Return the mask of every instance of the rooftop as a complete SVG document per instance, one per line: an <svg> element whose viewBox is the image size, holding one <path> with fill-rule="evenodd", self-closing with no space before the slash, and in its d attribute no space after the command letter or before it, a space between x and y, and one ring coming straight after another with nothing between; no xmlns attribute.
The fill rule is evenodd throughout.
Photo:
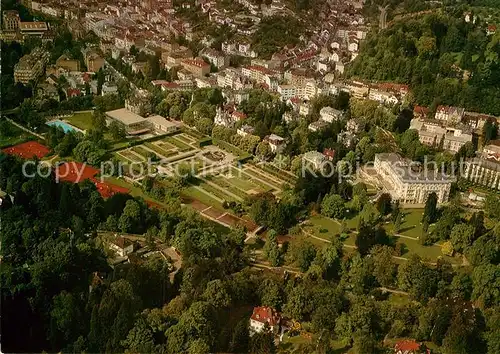
<svg viewBox="0 0 500 354"><path fill-rule="evenodd" d="M130 111L125 108L122 108L106 112L106 116L107 115L111 118L119 121L126 125L130 125L143 122L144 118Z"/></svg>
<svg viewBox="0 0 500 354"><path fill-rule="evenodd" d="M263 323L267 323L271 326L275 326L279 324L281 318L278 312L272 308L270 307L254 307L251 317L252 320Z"/></svg>
<svg viewBox="0 0 500 354"><path fill-rule="evenodd" d="M21 31L40 30L48 30L47 24L44 22L21 22L19 26L19 27Z"/></svg>
<svg viewBox="0 0 500 354"><path fill-rule="evenodd" d="M422 166L419 162L413 161L403 158L399 155L394 153L382 153L380 154L376 154L376 157L379 161L388 163L396 176L403 182L408 183L450 183L456 181L456 177L444 174L439 170L434 170L425 165Z"/></svg>
<svg viewBox="0 0 500 354"><path fill-rule="evenodd" d="M395 349L398 350L405 352L412 351L416 351L420 349L420 344L413 340L404 340L397 343L396 342Z"/></svg>
<svg viewBox="0 0 500 354"><path fill-rule="evenodd" d="M177 124L171 121L170 121L163 117L159 115L154 115L147 118L148 121L154 124L165 126L177 126Z"/></svg>
<svg viewBox="0 0 500 354"><path fill-rule="evenodd" d="M121 236L120 236L115 239L111 241L111 243L120 248L123 249L131 245L132 245L132 241L129 240Z"/></svg>

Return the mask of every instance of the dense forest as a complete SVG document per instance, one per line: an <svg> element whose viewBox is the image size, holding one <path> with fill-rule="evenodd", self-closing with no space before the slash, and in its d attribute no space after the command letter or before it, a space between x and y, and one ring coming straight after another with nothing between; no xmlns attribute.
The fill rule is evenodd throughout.
<svg viewBox="0 0 500 354"><path fill-rule="evenodd" d="M413 91L415 103L434 107L439 104L462 106L469 110L497 115L500 115L500 59L500 32L487 35L486 24L480 17L476 23L466 23L462 11L458 9L454 11L436 13L398 22L378 34L372 33L363 45L360 54L350 67L348 73L349 77L380 81L392 81L410 84Z"/></svg>

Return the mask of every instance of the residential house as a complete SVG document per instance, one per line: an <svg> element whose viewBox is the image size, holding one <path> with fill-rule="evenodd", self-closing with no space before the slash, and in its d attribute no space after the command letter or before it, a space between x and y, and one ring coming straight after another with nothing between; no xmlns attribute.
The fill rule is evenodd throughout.
<svg viewBox="0 0 500 354"><path fill-rule="evenodd" d="M456 123L461 122L464 116L465 112L464 108L449 106L445 106L439 105L441 106L438 106L435 114L435 118L436 120L445 121L451 123Z"/></svg>
<svg viewBox="0 0 500 354"><path fill-rule="evenodd" d="M145 70L147 65L147 62L133 62L131 68L133 73L137 73L142 72L140 73L145 74Z"/></svg>
<svg viewBox="0 0 500 354"><path fill-rule="evenodd" d="M134 251L134 246L133 242L121 236L119 236L113 240L109 242L109 248L115 252L121 257L125 257L126 256Z"/></svg>
<svg viewBox="0 0 500 354"><path fill-rule="evenodd" d="M241 136L253 135L255 131L255 129L251 126L246 124L237 129L237 134Z"/></svg>
<svg viewBox="0 0 500 354"><path fill-rule="evenodd" d="M3 29L7 31L15 31L19 29L21 21L19 14L19 12L15 10L4 10L2 13L2 21Z"/></svg>
<svg viewBox="0 0 500 354"><path fill-rule="evenodd" d="M250 318L249 325L250 331L250 335L262 332L267 325L273 334L278 334L281 321L281 315L277 311L270 307L254 307L253 312Z"/></svg>
<svg viewBox="0 0 500 354"><path fill-rule="evenodd" d="M332 161L334 161L333 160L335 156L335 150L330 149L326 148L323 150L323 154L327 160Z"/></svg>
<svg viewBox="0 0 500 354"><path fill-rule="evenodd" d="M357 140L358 140L356 135L353 132L347 131L343 132L341 132L337 134L337 142L341 143L347 147L353 147Z"/></svg>
<svg viewBox="0 0 500 354"><path fill-rule="evenodd" d="M310 101L301 101L300 105L299 106L299 115L304 116L306 116L310 114L312 109L311 104L308 102Z"/></svg>
<svg viewBox="0 0 500 354"><path fill-rule="evenodd" d="M427 119L428 116L430 111L427 107L421 106L415 106L413 111L414 115L415 118L420 119Z"/></svg>
<svg viewBox="0 0 500 354"><path fill-rule="evenodd" d="M151 95L148 91L144 90L138 90L129 97L125 102L125 108L130 111L138 115L142 116L146 116L152 110L151 101Z"/></svg>
<svg viewBox="0 0 500 354"><path fill-rule="evenodd" d="M114 83L108 82L106 82L102 85L101 94L103 96L107 94L117 94L118 92L118 86Z"/></svg>
<svg viewBox="0 0 500 354"><path fill-rule="evenodd" d="M304 165L308 167L310 166L314 169L319 171L327 160L325 156L321 153L316 151L309 151L302 156L302 161Z"/></svg>
<svg viewBox="0 0 500 354"><path fill-rule="evenodd" d="M425 353L425 352L421 350L421 345L415 341L413 340L404 340L397 342L394 347L394 353L397 354L420 354ZM427 351L428 354L431 351Z"/></svg>
<svg viewBox="0 0 500 354"><path fill-rule="evenodd" d="M268 143L270 147L272 152L277 154L282 152L284 149L286 145L284 138L281 137L275 134L271 134L271 135L264 137L264 141Z"/></svg>
<svg viewBox="0 0 500 354"><path fill-rule="evenodd" d="M327 122L322 120L318 120L318 121L313 122L308 125L308 130L314 132L320 131L324 129L329 126L330 123Z"/></svg>
<svg viewBox="0 0 500 354"><path fill-rule="evenodd" d="M442 125L442 122L433 120L427 120L413 119L410 124L410 129L413 129L417 131L419 135L419 139L421 143L430 146L437 147L442 144L442 148L456 153L464 145L468 142L472 142L473 136L469 133L470 128L463 126L452 126Z"/></svg>
<svg viewBox="0 0 500 354"><path fill-rule="evenodd" d="M55 100L59 102L60 101L60 97L57 88L53 85L50 84L46 82L41 82L43 83L38 84L36 88L36 93L37 98L42 99L51 99Z"/></svg>
<svg viewBox="0 0 500 354"><path fill-rule="evenodd" d="M214 119L214 125L221 125L230 128L232 128L237 122L246 118L246 116L244 113L236 111L233 107L228 105L224 109L218 106L216 110L216 115Z"/></svg>
<svg viewBox="0 0 500 354"><path fill-rule="evenodd" d="M323 107L320 111L320 119L326 122L331 123L338 120L342 119L343 115L343 112L339 110L326 106L328 107Z"/></svg>

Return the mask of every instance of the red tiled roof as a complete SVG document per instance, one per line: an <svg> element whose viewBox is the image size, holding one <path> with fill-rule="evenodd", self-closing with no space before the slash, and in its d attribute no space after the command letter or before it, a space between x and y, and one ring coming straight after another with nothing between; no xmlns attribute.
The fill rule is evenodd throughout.
<svg viewBox="0 0 500 354"><path fill-rule="evenodd" d="M429 113L429 108L422 106L415 106L414 108L414 112L415 114L426 115Z"/></svg>
<svg viewBox="0 0 500 354"><path fill-rule="evenodd" d="M335 150L325 148L323 152L323 156L324 154L327 157L331 157L332 159L335 155Z"/></svg>
<svg viewBox="0 0 500 354"><path fill-rule="evenodd" d="M112 240L112 243L122 249L126 248L127 247L133 243L129 240L125 238L120 236L114 240Z"/></svg>
<svg viewBox="0 0 500 354"><path fill-rule="evenodd" d="M237 111L234 111L232 114L232 115L241 120L246 118L248 116L245 113Z"/></svg>
<svg viewBox="0 0 500 354"><path fill-rule="evenodd" d="M413 340L404 340L397 343L396 342L395 348L396 350L407 351L416 351L420 349L420 344L419 344Z"/></svg>
<svg viewBox="0 0 500 354"><path fill-rule="evenodd" d="M258 322L265 323L267 322L270 326L273 326L278 325L281 319L280 315L273 309L269 307L254 307L251 319Z"/></svg>
<svg viewBox="0 0 500 354"><path fill-rule="evenodd" d="M185 59L181 61L181 63L193 66L202 67L209 67L209 64L208 64L204 61L200 59Z"/></svg>

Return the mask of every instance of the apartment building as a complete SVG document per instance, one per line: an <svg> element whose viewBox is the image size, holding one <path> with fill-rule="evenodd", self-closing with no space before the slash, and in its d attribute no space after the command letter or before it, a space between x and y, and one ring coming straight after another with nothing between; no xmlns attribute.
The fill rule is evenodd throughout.
<svg viewBox="0 0 500 354"><path fill-rule="evenodd" d="M269 144L269 148L270 147L272 152L277 154L282 152L286 146L286 142L285 142L284 138L281 137L275 134L271 134L271 135L265 137L263 141Z"/></svg>
<svg viewBox="0 0 500 354"><path fill-rule="evenodd" d="M369 87L366 85L362 83L356 82L351 82L346 85L346 87L351 96L357 99L365 99L369 94Z"/></svg>
<svg viewBox="0 0 500 354"><path fill-rule="evenodd" d="M475 184L479 185L496 190L500 190L500 161L486 158L482 157L483 158L475 158L467 160L465 164L465 171L464 178L470 181Z"/></svg>
<svg viewBox="0 0 500 354"><path fill-rule="evenodd" d="M229 65L229 57L220 52L216 50L210 48L206 48L199 54L204 57L212 64L216 67L219 68L223 68Z"/></svg>
<svg viewBox="0 0 500 354"><path fill-rule="evenodd" d="M47 33L48 29L47 23L45 22L20 22L19 27L19 29L24 37L42 37Z"/></svg>
<svg viewBox="0 0 500 354"><path fill-rule="evenodd" d="M278 94L280 94L282 100L286 101L287 100L297 96L297 90L295 86L296 85L285 84L283 85L278 85L278 89L277 90Z"/></svg>
<svg viewBox="0 0 500 354"><path fill-rule="evenodd" d="M417 131L419 135L419 139L422 144L429 146L437 147L442 144L442 148L455 153L468 142L472 142L473 137L469 131L470 129L464 126L443 126L441 121L429 120L413 119L410 125L410 129L413 129Z"/></svg>
<svg viewBox="0 0 500 354"><path fill-rule="evenodd" d="M88 72L96 72L100 70L104 65L105 61L94 48L90 48L84 51L84 59L86 67Z"/></svg>
<svg viewBox="0 0 500 354"><path fill-rule="evenodd" d="M343 115L343 112L339 110L335 109L331 107L323 107L320 111L320 119L329 123L342 119Z"/></svg>
<svg viewBox="0 0 500 354"><path fill-rule="evenodd" d="M500 162L500 140L492 140L494 141L490 141L488 145L484 146L482 153L483 158L493 159Z"/></svg>
<svg viewBox="0 0 500 354"><path fill-rule="evenodd" d="M375 154L374 167L378 180L382 185L384 190L391 194L393 200L398 200L403 204L425 204L430 193L436 193L438 199L438 203L444 203L448 201L451 187L451 183L456 181L456 177L445 176L439 171L434 171L423 169L415 163L406 159L403 159L400 155L392 153Z"/></svg>
<svg viewBox="0 0 500 354"><path fill-rule="evenodd" d="M208 74L210 73L210 65L201 59L184 59L180 61L180 65L186 70L193 74L195 76L199 77L203 77Z"/></svg>
<svg viewBox="0 0 500 354"><path fill-rule="evenodd" d="M49 60L50 54L46 51L40 47L38 47L29 54L22 57L19 62L15 65L14 70L14 79L16 83L19 82L25 84L31 81L35 81L40 76L44 73L45 67Z"/></svg>
<svg viewBox="0 0 500 354"><path fill-rule="evenodd" d="M18 11L14 10L6 10L2 12L2 19L3 29L7 31L14 31L18 30L20 25L21 21Z"/></svg>
<svg viewBox="0 0 500 354"><path fill-rule="evenodd" d="M56 67L59 67L69 71L80 71L80 64L79 60L69 58L67 55L63 54L56 61Z"/></svg>

